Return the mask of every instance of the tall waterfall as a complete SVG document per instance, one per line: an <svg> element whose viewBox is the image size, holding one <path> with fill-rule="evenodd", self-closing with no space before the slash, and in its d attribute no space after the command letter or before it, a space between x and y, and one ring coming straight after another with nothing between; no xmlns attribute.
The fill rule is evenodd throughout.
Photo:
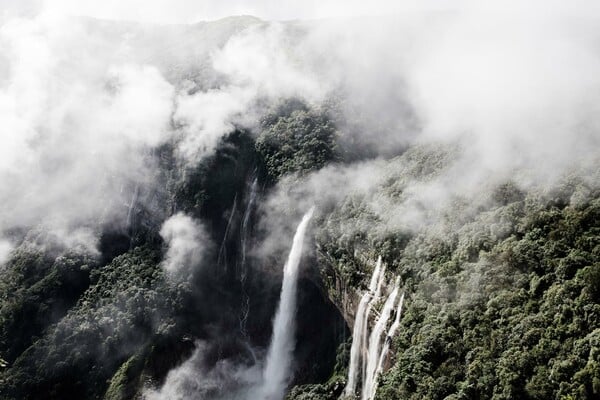
<svg viewBox="0 0 600 400"><path fill-rule="evenodd" d="M353 340L351 348L348 378L344 393L347 397L355 393L359 371L358 367L367 333L368 321L368 311L377 290L381 288L381 284L380 275L383 276L382 269L382 262L381 257L379 257L375 268L371 278L368 291L363 294L359 303L355 317L355 321L353 329Z"/></svg>
<svg viewBox="0 0 600 400"><path fill-rule="evenodd" d="M283 398L285 390L289 382L292 356L294 348L294 335L295 327L294 320L296 305L296 300L298 269L301 258L304 238L306 229L314 211L314 206L304 216L296 231L288 258L285 265L280 300L274 321L272 340L267 355L262 385L258 399L273 400L279 400Z"/></svg>

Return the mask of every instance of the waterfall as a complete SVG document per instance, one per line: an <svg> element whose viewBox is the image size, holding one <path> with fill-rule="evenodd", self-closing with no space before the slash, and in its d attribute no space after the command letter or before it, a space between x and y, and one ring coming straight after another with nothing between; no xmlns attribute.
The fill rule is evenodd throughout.
<svg viewBox="0 0 600 400"><path fill-rule="evenodd" d="M368 314L367 309L375 295L376 290L380 288L380 279L382 264L380 256L370 280L368 291L363 294L360 301L356 312L352 338L353 338L350 355L350 361L348 375L348 380L344 392L346 396L354 395L356 389L358 374L358 368L364 343L364 338L366 337L368 324Z"/></svg>
<svg viewBox="0 0 600 400"><path fill-rule="evenodd" d="M362 391L362 400L366 400L370 399L374 391L375 377L380 356L380 351L382 336L386 327L392 311L394 307L398 291L399 279L397 279L394 288L386 300L381 313L369 338L367 357L366 377L363 382Z"/></svg>
<svg viewBox="0 0 600 400"><path fill-rule="evenodd" d="M373 295L368 304L365 314L365 325L363 326L361 344L361 350L362 360L361 365L362 379L363 385L366 380L367 374L367 363L368 357L367 357L369 349L368 336L369 319L371 311L375 304L378 302L381 295L381 291L385 277L385 266L381 264L381 255L378 259L378 264L382 265L380 268L378 280L375 291Z"/></svg>
<svg viewBox="0 0 600 400"><path fill-rule="evenodd" d="M139 185L137 184L136 183L135 187L130 204L128 205L127 222L127 227L130 228L132 224L132 219L134 207L137 201L139 194Z"/></svg>
<svg viewBox="0 0 600 400"><path fill-rule="evenodd" d="M257 179L255 178L252 183L250 195L242 220L240 244L241 246L240 274L240 283L242 295L242 300L240 320L240 330L243 336L246 336L246 324L249 312L249 296L246 291L245 282L246 284L247 270L246 259L247 251L248 229L250 218L254 205L257 193Z"/></svg>
<svg viewBox="0 0 600 400"><path fill-rule="evenodd" d="M221 265L222 259L225 265L227 264L227 260L226 250L227 240L229 236L230 229L233 221L233 218L236 212L237 204L237 194L236 192L230 214L224 235L222 243L219 250L217 261L217 265Z"/></svg>
<svg viewBox="0 0 600 400"><path fill-rule="evenodd" d="M135 187L130 204L128 205L127 222L127 228L129 232L130 248L131 249L133 248L134 238L135 234L133 224L133 215L135 206L138 199L139 193L139 184L136 184Z"/></svg>
<svg viewBox="0 0 600 400"><path fill-rule="evenodd" d="M378 383L378 379L383 369L383 365L388 354L391 344L392 339L400 324L400 318L403 306L404 298L404 292L401 296L397 306L395 318L393 323L389 330L385 339L384 345L380 355L376 370L374 375L372 388L370 396L368 400L372 400L374 399Z"/></svg>
<svg viewBox="0 0 600 400"><path fill-rule="evenodd" d="M314 206L304 216L295 233L291 249L284 270L280 300L273 324L272 340L267 355L259 399L272 400L279 400L283 398L290 374L292 354L294 349L294 336L295 326L294 321L296 305L296 300L298 269L301 258L304 238L306 229L314 211Z"/></svg>
<svg viewBox="0 0 600 400"><path fill-rule="evenodd" d="M257 194L257 181L256 177L253 181L251 188L250 197L242 220L241 237L241 266L240 271L241 279L245 279L246 273L246 269L247 239L248 235L247 233L249 221Z"/></svg>

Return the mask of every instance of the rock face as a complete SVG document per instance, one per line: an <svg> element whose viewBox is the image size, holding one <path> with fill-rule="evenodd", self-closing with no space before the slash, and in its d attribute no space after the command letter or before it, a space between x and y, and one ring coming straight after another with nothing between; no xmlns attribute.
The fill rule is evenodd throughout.
<svg viewBox="0 0 600 400"><path fill-rule="evenodd" d="M321 105L286 97L248 99L221 128L226 131L203 156L186 164L178 142L184 120L172 121L173 140L143 149L143 162L110 187L119 196L105 203L104 186L89 182L97 196L84 196L72 189L64 196L83 199L87 218L72 232L99 239L96 248L83 245L80 236L64 241L28 213L26 221L0 232L0 253L7 253L0 281L0 398L26 400L148 399L173 400L255 400L247 389L259 382L273 334L273 322L282 289L282 270L298 220L314 202L317 206L299 269L294 317L293 362L286 373L289 400L336 400L345 394L371 400L470 399L600 399L600 183L598 159L588 159L567 175L536 186L517 173L488 177L485 169L456 184L473 154L461 155L461 143L417 143L401 139L379 153L379 138L401 136L384 121L396 113L374 101L376 112L363 121L360 107L373 98L355 100L335 90ZM101 49L122 62L111 41L124 40L122 50L137 63L152 63L177 92L206 94L234 84L217 73L207 55L243 29L265 27L262 21L245 17L181 27L161 27L85 20L81 31L108 38ZM120 90L118 78L98 85L108 101ZM23 199L34 197L41 206L51 194L23 186ZM374 289L368 286L379 255L386 268ZM401 319L393 314L400 292L399 281L407 296ZM357 353L367 360L354 381L348 382L350 362L357 372ZM72 211L67 203L57 205L66 219ZM391 88L369 88L369 94L396 90ZM376 301L360 301L371 290ZM303 31L301 24L290 23L291 31ZM417 129L420 121L410 121L405 128ZM352 352L359 335L364 347ZM237 89L226 93L237 104ZM92 197L97 214L88 215ZM114 158L128 158L128 147ZM101 172L110 177L120 172L115 169Z"/></svg>
<svg viewBox="0 0 600 400"><path fill-rule="evenodd" d="M236 132L227 138L216 153L182 179L168 162L164 165L170 177L166 184L170 194L162 196L157 209L181 211L202 221L209 227L210 242L219 244L204 250L202 262L184 279L171 277L161 269L163 244L158 231L162 223L147 219L146 212L155 218L162 213L149 212L142 203L131 205L131 224L126 231L107 231L102 235L100 260L83 256L70 256L58 247L47 253L29 252L27 239L7 267L13 274L21 274L14 285L22 285L44 301L55 302L65 284L74 285L69 300L54 311L53 319L40 318L40 322L31 326L32 333L42 337L21 343L27 333L14 328L4 334L3 356L7 357L9 367L3 371L4 383L0 389L6 398L34 399L139 398L147 387L160 386L169 371L191 356L197 339L203 341L203 368L210 368L223 360L235 359L242 363L260 362L272 336L272 320L279 298L281 276L278 270L283 261L280 255L273 256L266 265L258 261L253 252L262 239L258 225L260 202L268 186L250 136L243 132ZM291 384L324 382L333 374L339 345L349 336L347 323L327 295L315 256L310 250L303 260L298 285L295 340ZM23 324L31 314L15 310L11 317L14 324ZM44 307L44 303L33 303L28 308ZM312 248L313 239L306 246ZM3 313L10 310L4 305Z"/></svg>

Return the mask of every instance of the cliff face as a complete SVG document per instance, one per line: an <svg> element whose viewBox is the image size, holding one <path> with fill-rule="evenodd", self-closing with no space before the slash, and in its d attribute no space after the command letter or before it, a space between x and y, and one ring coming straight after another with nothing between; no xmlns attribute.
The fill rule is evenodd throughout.
<svg viewBox="0 0 600 400"><path fill-rule="evenodd" d="M173 162L172 149L167 146L158 149L162 183L154 193L138 191L128 213L129 225L124 229L113 229L109 224L96 227L102 231L98 254L87 254L46 241L44 232L29 231L20 237L21 243L6 265L6 277L1 287L3 299L1 306L2 335L0 353L5 361L0 390L3 398L36 399L118 399L141 398L146 390L161 386L170 370L180 365L200 347L204 352L197 372L209 370L225 360L236 365L252 365L262 358L271 338L272 320L279 298L281 271L289 245L281 236L280 251L258 256L257 251L266 234L260 224L263 200L278 179L273 170L264 160L276 150L257 145L254 136L238 130L224 139L215 153L191 169L180 170ZM299 285L293 373L293 383L323 382L333 373L339 344L349 336L347 324L329 298L322 282L316 258L312 250L304 257ZM169 255L162 224L170 215L188 215L202 223L206 232L193 234L202 239L194 244L202 254L202 259L187 258L183 261L193 263L173 275L166 265ZM299 158L313 154L310 149L293 153L296 161L285 168L291 171L299 165L308 171L312 165ZM281 115L286 123L305 116ZM264 134L272 136L279 133L276 127ZM221 383L221 390L227 390L227 383Z"/></svg>
<svg viewBox="0 0 600 400"><path fill-rule="evenodd" d="M282 290L283 268L301 217L314 208L299 268L297 308L288 327L295 338L291 368L286 355L277 374L277 394L287 385L289 399L334 400L344 395L372 399L361 387L376 388L374 399L597 399L600 395L600 175L596 20L568 12L540 12L534 8L501 11L478 6L465 12L309 21L267 22L247 16L189 25L155 25L53 16L0 16L0 292L0 399L261 400L275 316ZM385 267L379 297L368 305L367 329L380 333L380 345L390 346L378 374L379 352L355 347L357 337L351 337L361 302L379 257ZM378 364L369 374L356 372L356 394L348 365L366 353ZM396 313L396 296L405 300L402 313Z"/></svg>
<svg viewBox="0 0 600 400"><path fill-rule="evenodd" d="M191 169L179 169L168 145L158 150L163 189L153 194L139 191L138 201L130 206L130 224L123 230L101 224L100 254L88 254L78 249L65 249L37 229L14 233L22 242L5 266L1 310L2 397L9 399L118 399L141 398L146 390L160 387L169 373L203 350L194 372L213 378L196 392L221 395L224 386L239 384L210 375L222 365L253 366L268 346L281 283L281 265L289 248L289 227L278 223L289 218L290 203L303 211L305 198L317 199L318 210L299 281L294 374L288 399L338 399L346 383L352 330L359 299L366 289L377 258L381 256L386 269L383 291L388 292L396 276L406 297L399 328L393 339L375 398L594 398L599 392L598 330L600 326L599 290L600 208L598 189L580 174L555 182L551 189L521 188L511 181L491 182L476 192L452 197L415 218L411 191L414 186L434 181L449 171L456 149L415 145L394 159L365 161L378 177L366 186L333 194L322 190L323 182L330 186L332 173L345 182L336 168L354 162L344 158L330 121L301 105L287 105L268 118L259 137L237 130L222 141L215 154ZM169 245L161 234L162 222L178 212L190 216L205 226L202 259L182 277L171 276L165 268ZM378 301L369 322L372 327L382 308Z"/></svg>
<svg viewBox="0 0 600 400"><path fill-rule="evenodd" d="M380 177L365 191L344 192L342 196L322 197L299 281L294 376L288 399L339 399L345 385L356 310L379 255L386 266L384 293L398 276L406 297L399 328L392 342L377 392L376 399L415 398L594 398L599 392L598 336L600 325L599 290L600 208L598 189L582 178L568 177L546 190L523 190L511 182L491 183L477 192L459 196L416 220L393 220L409 196L409 184L432 181L448 169L453 149L414 146L396 158L374 162ZM53 246L41 231L21 233L22 243L5 267L1 311L2 397L9 399L141 398L147 389L161 387L167 375L201 349L203 353L195 368L208 376L224 362L237 366L252 366L268 346L281 283L280 267L288 248L284 228L273 241L273 224L294 200L302 210L302 199L330 175L332 163L345 160L328 136L336 132L327 126L313 136L287 134L289 126L313 128L325 120L305 121L310 112L288 111L270 121L259 141L244 131L233 132L213 155L189 171L175 167L168 146L160 150L165 191L154 194L151 208L144 201L131 205L131 224L124 230L103 229L99 255ZM167 246L159 231L164 219L181 212L203 222L207 234L201 262L183 278L175 279L164 270ZM219 393L232 382L213 378L201 393ZM279 155L277 148L287 142L298 150ZM377 302L369 323L372 327L383 304ZM331 153L319 150L330 145Z"/></svg>
<svg viewBox="0 0 600 400"><path fill-rule="evenodd" d="M371 222L369 207L378 206L361 195L347 199L325 217L316 234L321 271L330 296L350 326L354 323L359 296L366 291L376 256L381 255L387 267L386 283L399 275L406 295L401 321L377 391L376 399L419 398L594 398L600 391L596 345L599 317L597 304L599 193L585 177L570 176L554 184L553 188L523 190L509 182L485 186L467 202L458 198L426 225L393 227L386 221ZM413 171L430 171L416 179L428 179L444 170L443 164L430 162L440 158L426 149L410 149L402 156L389 162L388 171L403 171L404 177L388 180L374 191L373 197L395 195L401 203L403 188L397 185ZM327 383L294 388L289 398L337 399L345 382L345 370L339 370ZM340 347L340 357L348 362L348 347ZM426 169L414 169L416 159Z"/></svg>

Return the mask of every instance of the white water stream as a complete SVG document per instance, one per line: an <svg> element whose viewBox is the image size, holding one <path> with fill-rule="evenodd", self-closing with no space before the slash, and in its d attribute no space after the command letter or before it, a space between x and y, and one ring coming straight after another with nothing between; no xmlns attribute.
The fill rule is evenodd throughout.
<svg viewBox="0 0 600 400"><path fill-rule="evenodd" d="M386 359L390 349L392 339L400 325L400 320L404 299L404 292L401 296L397 306L395 319L388 332L382 349L374 376L373 381L371 392L368 400L373 400L377 389L378 381L380 375L383 370L384 363Z"/></svg>
<svg viewBox="0 0 600 400"><path fill-rule="evenodd" d="M307 227L314 211L314 206L304 216L296 231L288 258L285 265L280 300L273 324L273 333L271 343L267 355L262 384L257 399L266 400L280 400L284 398L285 390L289 383L291 364L294 347L295 325L294 320L296 308L296 300L298 269L302 254L304 238Z"/></svg>
<svg viewBox="0 0 600 400"><path fill-rule="evenodd" d="M369 338L367 357L366 377L363 382L362 391L362 400L369 400L374 390L375 377L381 350L383 335L392 312L394 308L396 299L398 292L398 287L399 281L397 278L394 288L386 300L380 315Z"/></svg>
<svg viewBox="0 0 600 400"><path fill-rule="evenodd" d="M371 311L377 304L381 295L382 288L385 278L385 267L379 258L370 281L369 290L362 295L357 309L353 331L353 339L351 349L347 383L342 396L354 398L357 391L359 372L362 379L361 400L372 400L375 395L379 376L383 370L384 364L390 349L392 339L399 327L404 297L403 293L396 305L399 289L399 277L395 282L392 290L387 298L369 336L369 318ZM394 312L395 316L394 320L386 334L390 318Z"/></svg>
<svg viewBox="0 0 600 400"><path fill-rule="evenodd" d="M360 361L365 358L360 356L364 351L364 345L366 341L368 322L368 315L372 301L376 294L381 288L382 264L380 256L371 277L368 291L363 294L359 303L355 318L353 330L353 340L351 348L348 378L344 393L349 396L355 393L358 377Z"/></svg>

